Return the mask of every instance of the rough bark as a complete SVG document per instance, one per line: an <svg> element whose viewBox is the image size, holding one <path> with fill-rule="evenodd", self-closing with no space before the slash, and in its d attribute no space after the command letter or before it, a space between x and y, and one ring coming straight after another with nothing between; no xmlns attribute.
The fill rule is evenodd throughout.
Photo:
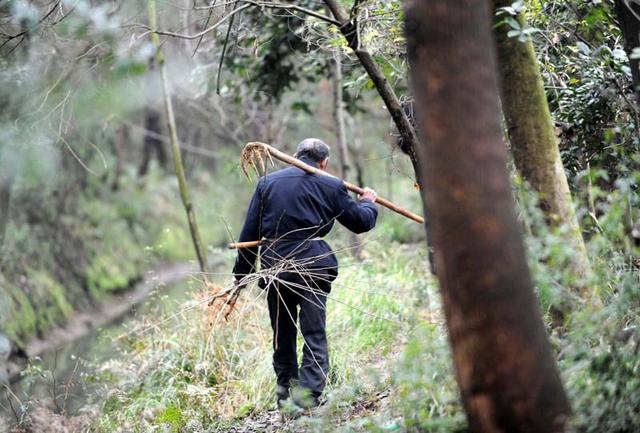
<svg viewBox="0 0 640 433"><path fill-rule="evenodd" d="M449 0L407 1L406 27L412 83L417 103L417 124L422 138L418 153L423 178L429 187L423 191L426 213L430 215L438 274L456 374L471 433L562 432L569 409L535 297L516 214L506 164L506 151L502 138L496 64L491 25L490 2L483 0L455 2Z"/></svg>
<svg viewBox="0 0 640 433"><path fill-rule="evenodd" d="M160 68L163 91L165 111L169 133L175 172L178 180L181 199L187 215L188 223L192 240L200 268L206 280L207 262L205 252L198 229L196 217L185 176L180 149L168 78L165 64L158 33L151 33L152 41L157 51L156 58ZM157 27L156 22L156 4L155 0L150 0L148 4L150 26L154 31Z"/></svg>
<svg viewBox="0 0 640 433"><path fill-rule="evenodd" d="M519 173L539 194L541 207L548 217L548 222L552 227L563 226L567 228L566 241L571 247L574 253L572 263L574 273L578 276L580 281L575 288L585 297L591 297L583 280L590 272L590 265L580 227L574 209L572 199L554 131L553 124L532 42L529 38L524 42L507 35L510 28L507 24L498 24L503 18L494 14L496 41L501 82L502 105L514 162ZM493 0L493 10L511 5L512 0Z"/></svg>
<svg viewBox="0 0 640 433"><path fill-rule="evenodd" d="M640 4L634 2L629 0L615 0L615 9L618 19L619 26L623 34L625 50L628 56L630 56L634 48L640 48ZM634 59L630 57L629 61L631 70L633 87L636 95L637 103L640 103L640 59Z"/></svg>

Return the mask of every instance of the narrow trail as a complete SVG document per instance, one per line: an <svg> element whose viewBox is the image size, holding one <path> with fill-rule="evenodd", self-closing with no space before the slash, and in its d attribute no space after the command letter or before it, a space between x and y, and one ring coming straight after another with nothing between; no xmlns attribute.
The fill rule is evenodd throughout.
<svg viewBox="0 0 640 433"><path fill-rule="evenodd" d="M383 410L389 405L389 391L384 391L371 396L367 399L361 399L350 403L326 404L304 414L296 419L283 419L279 411L275 408L246 417L236 425L229 428L223 433L302 433L309 430L309 425L320 418L337 428L352 421L357 420Z"/></svg>

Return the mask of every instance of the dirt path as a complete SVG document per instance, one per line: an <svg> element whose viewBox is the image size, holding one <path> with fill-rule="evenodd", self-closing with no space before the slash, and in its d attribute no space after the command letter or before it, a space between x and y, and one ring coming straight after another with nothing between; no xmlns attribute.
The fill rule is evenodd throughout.
<svg viewBox="0 0 640 433"><path fill-rule="evenodd" d="M361 399L350 403L328 404L305 413L297 419L283 419L277 409L273 409L246 417L236 425L229 428L224 433L302 433L309 431L311 426L321 420L326 425L330 425L336 428L371 415L371 414L382 411L388 408L390 394L386 391L371 395L366 399Z"/></svg>

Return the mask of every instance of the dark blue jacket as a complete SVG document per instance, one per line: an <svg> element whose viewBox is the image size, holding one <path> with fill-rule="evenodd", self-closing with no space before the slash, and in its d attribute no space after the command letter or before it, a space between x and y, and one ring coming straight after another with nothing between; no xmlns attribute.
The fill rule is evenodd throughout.
<svg viewBox="0 0 640 433"><path fill-rule="evenodd" d="M320 238L328 234L336 220L354 233L361 233L372 229L375 225L377 217L377 205L367 200L357 201L350 196L342 181L332 177L310 174L297 167L289 167L266 175L260 178L250 203L245 222L239 237L240 242L263 239L260 249L261 269L268 269L280 266L283 272L295 271L301 266L306 269L324 274L332 281L337 275L337 260L329 245ZM239 278L254 271L259 247L238 250L238 254L233 271L235 277ZM310 165L316 165L308 160L300 159Z"/></svg>

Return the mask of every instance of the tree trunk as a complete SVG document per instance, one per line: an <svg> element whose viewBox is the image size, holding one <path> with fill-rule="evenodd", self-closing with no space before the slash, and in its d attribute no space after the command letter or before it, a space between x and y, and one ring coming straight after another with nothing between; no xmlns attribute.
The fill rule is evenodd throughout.
<svg viewBox="0 0 640 433"><path fill-rule="evenodd" d="M13 184L14 178L11 167L1 169L0 174L0 252L3 248L6 231L6 227L8 223L11 193L11 189ZM1 168L1 161L0 164L0 169Z"/></svg>
<svg viewBox="0 0 640 433"><path fill-rule="evenodd" d="M590 265L584 242L574 209L556 138L539 68L531 39L524 42L507 35L510 28L507 24L497 24L502 18L494 15L494 19L498 58L501 81L502 105L515 165L522 177L539 193L541 206L548 216L548 222L552 227L563 226L568 228L566 241L573 251L573 271L580 280L576 288L585 297L591 297L585 284L585 277L590 274ZM512 0L493 0L493 11L500 7L511 6ZM521 24L523 19L519 17Z"/></svg>
<svg viewBox="0 0 640 433"><path fill-rule="evenodd" d="M179 185L180 195L187 215L188 223L194 247L201 271L206 281L207 263L205 252L200 236L197 224L195 212L191 200L183 168L174 114L166 68L164 61L164 55L162 51L158 33L151 33L152 41L157 51L156 57L160 69L163 88L164 101L165 109L170 137L174 166ZM153 31L157 28L156 15L156 4L155 0L150 0L148 3L150 26Z"/></svg>
<svg viewBox="0 0 640 433"><path fill-rule="evenodd" d="M640 61L636 58L632 60L631 54L634 48L640 47L640 5L632 1L624 0L615 0L615 8L620 28L624 38L625 51L629 57L633 86L637 101L640 104Z"/></svg>
<svg viewBox="0 0 640 433"><path fill-rule="evenodd" d="M116 131L116 135L114 139L114 154L116 158L115 168L114 173L114 178L111 187L112 191L118 191L120 187L120 180L123 173L124 154L125 144L129 137L128 125L122 124Z"/></svg>
<svg viewBox="0 0 640 433"><path fill-rule="evenodd" d="M342 64L342 54L337 50L334 54L334 69L333 80L334 120L336 127L336 139L338 147L340 170L340 177L343 179L348 179L350 169L344 114L343 87ZM357 260L365 260L364 251L362 247L362 242L357 234L350 232L349 235L350 251Z"/></svg>
<svg viewBox="0 0 640 433"><path fill-rule="evenodd" d="M333 79L334 101L334 118L336 126L336 138L339 152L340 172L341 179L349 179L348 173L350 169L346 136L346 132L344 116L344 109L343 94L342 61L340 52L334 53L334 75Z"/></svg>
<svg viewBox="0 0 640 433"><path fill-rule="evenodd" d="M153 154L157 155L156 156L159 164L162 168L166 166L167 158L163 145L162 134L160 119L160 115L153 107L148 107L145 114L145 131L143 141L143 157L139 168L138 175L143 178L147 173Z"/></svg>
<svg viewBox="0 0 640 433"><path fill-rule="evenodd" d="M406 27L412 82L417 104L417 124L423 141L418 153L423 178L429 187L423 191L426 212L431 218L438 274L457 378L470 429L474 433L521 432L542 433L562 431L569 409L535 297L516 214L506 164L506 151L502 139L496 65L491 26L490 2L483 0L455 2L449 0L407 1Z"/></svg>

